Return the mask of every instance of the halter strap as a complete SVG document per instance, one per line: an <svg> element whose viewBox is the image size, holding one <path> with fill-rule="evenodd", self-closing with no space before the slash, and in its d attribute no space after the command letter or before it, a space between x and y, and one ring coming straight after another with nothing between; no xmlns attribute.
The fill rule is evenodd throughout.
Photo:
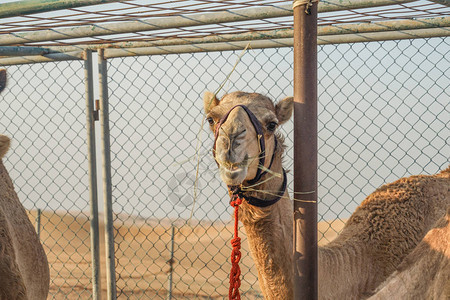
<svg viewBox="0 0 450 300"><path fill-rule="evenodd" d="M219 135L219 131L221 127L226 121L232 110L238 107L242 107L247 114L255 129L259 143L260 150L259 157L259 165L255 176L252 180L248 180L248 184L253 184L260 180L260 179L265 172L262 175L262 170L264 166L265 160L265 143L264 134L261 123L259 121L256 117L250 110L247 106L240 104L234 106L222 117L217 125L214 135L214 140L213 153L214 159L216 156L216 143ZM273 156L272 159L273 162Z"/></svg>
<svg viewBox="0 0 450 300"><path fill-rule="evenodd" d="M247 106L239 104L232 107L219 121L215 130L214 135L213 155L216 159L216 144L221 126L225 123L232 110L238 107L242 107L247 114L255 129L259 143L260 152L259 155L259 163L255 177L247 182L250 185L254 184L260 180L262 176L264 176L271 167L274 160L278 141L274 135L275 140L274 149L269 166L264 172L265 155L265 144L264 133L260 122ZM283 168L283 181L281 189L278 192L275 199L269 200L265 200L250 196L245 196L243 190L239 187L232 191L232 194L237 195L242 198L246 199L249 204L258 207L266 207L274 204L279 201L284 194L287 184L287 178L285 170ZM217 161L215 162L219 165Z"/></svg>
<svg viewBox="0 0 450 300"><path fill-rule="evenodd" d="M285 170L283 168L283 181L281 189L278 192L275 198L270 200L266 200L258 198L252 196L248 196L244 195L244 191L239 187L231 191L232 194L245 199L250 205L262 208L270 206L276 203L281 199L285 192L287 185L287 178Z"/></svg>

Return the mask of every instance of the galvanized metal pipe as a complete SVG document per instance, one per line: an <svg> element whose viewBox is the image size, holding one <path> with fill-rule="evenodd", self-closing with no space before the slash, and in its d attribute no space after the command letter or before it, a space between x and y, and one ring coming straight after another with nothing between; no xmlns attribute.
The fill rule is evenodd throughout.
<svg viewBox="0 0 450 300"><path fill-rule="evenodd" d="M94 106L93 68L92 63L92 50L86 50L84 54L85 59L84 63L85 75L86 110L87 147L89 184L90 206L90 230L91 234L90 239L91 243L92 277L92 294L93 300L97 300L101 299L100 253L99 246L99 230L98 207L97 173L96 156L95 129Z"/></svg>
<svg viewBox="0 0 450 300"><path fill-rule="evenodd" d="M36 224L36 231L38 238L39 239L40 239L41 225L41 209L37 209Z"/></svg>
<svg viewBox="0 0 450 300"><path fill-rule="evenodd" d="M309 14L305 13L305 5L301 5L294 8L294 169L294 247L293 251L294 267L294 299L303 299L314 300L318 298L318 284L317 213L317 126L318 119L317 110L317 25L317 3L312 3Z"/></svg>
<svg viewBox="0 0 450 300"><path fill-rule="evenodd" d="M410 20L405 20L385 21L365 23L347 24L340 24L324 26L318 26L318 35L321 36L329 35L350 34L360 33L381 32L411 30L435 28L447 27L450 26L450 17L438 17L434 18L425 18Z"/></svg>
<svg viewBox="0 0 450 300"><path fill-rule="evenodd" d="M19 16L30 14L39 13L58 10L78 7L99 4L114 2L118 2L122 0L44 0L46 1L38 0L25 0L23 1L18 1L0 4L0 18L3 18Z"/></svg>
<svg viewBox="0 0 450 300"><path fill-rule="evenodd" d="M225 43L241 41L272 40L286 39L293 37L293 29L281 29L279 30L274 30L217 35L195 38L178 38L149 41L123 42L103 44L93 44L69 46L50 46L48 49L52 51L64 52L85 49L89 49L96 50L100 48L118 49L123 48L160 47L178 45L186 45L216 43ZM366 23L329 25L325 26L318 26L318 36L374 32L399 31L434 28L446 27L450 26L450 17L438 17L436 18L427 18L411 20L406 20L386 21Z"/></svg>
<svg viewBox="0 0 450 300"><path fill-rule="evenodd" d="M426 38L439 37L445 37L450 36L450 27L445 27L441 28L420 29L414 30L393 31L385 32L373 32L354 34L343 34L339 35L319 36L318 38L318 44L321 45L331 44L352 43L393 40L414 39Z"/></svg>
<svg viewBox="0 0 450 300"><path fill-rule="evenodd" d="M379 41L426 38L435 37L443 37L450 36L450 27L444 27L442 28L437 28L410 30L382 32L319 36L317 41L318 45ZM110 58L132 56L149 55L179 54L184 53L241 50L245 48L249 42L245 41L235 42L170 46L150 47L146 47L123 49L106 49L106 57ZM28 64L64 60L82 59L82 52L78 51L76 56L72 55L58 55L53 60L51 56L40 57L42 56L32 56L5 58L0 58L0 66ZM294 43L293 38L278 39L254 41L250 42L252 49L292 47Z"/></svg>
<svg viewBox="0 0 450 300"><path fill-rule="evenodd" d="M450 7L450 1L448 0L430 0L430 1L440 4L444 5L448 7Z"/></svg>
<svg viewBox="0 0 450 300"><path fill-rule="evenodd" d="M104 55L104 52L101 48L98 53L99 75L100 117L101 134L103 165L103 189L105 224L105 239L106 243L105 247L106 255L107 300L114 300L117 298L116 293L115 260L114 233L113 219L112 196L111 169L110 131L109 126L109 105L107 79L107 61Z"/></svg>
<svg viewBox="0 0 450 300"><path fill-rule="evenodd" d="M111 49L105 49L105 57L109 58L116 57L147 55L155 55L179 53L184 53L207 52L218 51L241 50L245 48L249 43L252 49L271 48L290 47L292 44L291 39L277 39L275 40L247 41L220 43L202 44L174 46L168 46L144 48L137 48Z"/></svg>
<svg viewBox="0 0 450 300"><path fill-rule="evenodd" d="M0 46L0 56L23 56L38 55L42 55L50 53L50 50L45 48L37 47L12 46Z"/></svg>
<svg viewBox="0 0 450 300"><path fill-rule="evenodd" d="M173 275L174 255L174 245L175 231L175 227L176 226L172 225L171 230L171 235L170 254L169 266L168 285L168 293L167 300L172 300L172 293L173 279Z"/></svg>
<svg viewBox="0 0 450 300"><path fill-rule="evenodd" d="M89 49L96 50L100 48L117 49L126 48L155 47L181 45L206 44L209 43L223 43L241 41L250 41L289 38L293 37L293 29L276 29L278 30L256 31L231 34L215 35L211 35L203 37L185 38L174 38L150 41L135 41L100 44L86 44L62 46L52 46L48 47L53 51L63 52L72 51L83 49Z"/></svg>
<svg viewBox="0 0 450 300"><path fill-rule="evenodd" d="M83 51L73 51L75 52L57 53L50 54L39 56L24 56L16 57L0 58L0 65L11 65L30 64L47 62L58 61L83 60Z"/></svg>
<svg viewBox="0 0 450 300"><path fill-rule="evenodd" d="M177 16L157 19L153 18L134 21L123 22L97 25L79 26L70 28L55 29L9 34L4 34L0 36L0 45L6 45L48 41L98 36L144 31L148 31L164 29L186 27L212 24L233 22L281 17L292 15L292 9L290 5L284 5L282 6L269 6L255 7L230 11L200 14L195 14L184 16ZM406 3L414 0L333 0L324 3L321 12L325 12L395 4L396 3Z"/></svg>
<svg viewBox="0 0 450 300"><path fill-rule="evenodd" d="M266 40L252 41L243 41L219 43L172 46L148 47L117 49L105 49L105 56L109 58L130 56L176 54L186 53L205 52L241 50L245 48L250 43L252 49L292 47L294 44L294 38L285 38L281 39ZM450 36L450 27L439 28L410 30L384 32L366 33L319 36L317 42L320 45L346 43L351 43L377 41L390 40L412 39L432 37L439 37Z"/></svg>

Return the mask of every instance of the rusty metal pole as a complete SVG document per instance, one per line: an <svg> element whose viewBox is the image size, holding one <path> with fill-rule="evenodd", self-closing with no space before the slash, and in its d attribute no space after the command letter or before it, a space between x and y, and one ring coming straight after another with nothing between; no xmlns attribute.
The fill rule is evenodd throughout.
<svg viewBox="0 0 450 300"><path fill-rule="evenodd" d="M313 300L318 298L317 238L317 98L317 2L294 1L294 200L294 299L304 299Z"/></svg>

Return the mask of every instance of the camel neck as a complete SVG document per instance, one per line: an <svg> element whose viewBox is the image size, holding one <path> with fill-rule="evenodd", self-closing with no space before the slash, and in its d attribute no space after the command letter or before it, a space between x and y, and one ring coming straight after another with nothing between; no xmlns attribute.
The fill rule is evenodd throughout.
<svg viewBox="0 0 450 300"><path fill-rule="evenodd" d="M292 255L288 255L292 250L292 226L293 214L292 203L285 189L284 193L280 200L274 204L266 207L254 207L245 200L240 206L239 218L244 225L252 255L258 271L258 277L265 299L293 299L293 278ZM262 177L258 186L255 186L252 196L268 200L273 199L282 187L283 183L283 170L281 164L281 153L277 153L272 164L271 171L266 174ZM281 174L281 176L276 176L276 174Z"/></svg>
<svg viewBox="0 0 450 300"><path fill-rule="evenodd" d="M358 298L363 297L362 292L369 286L373 285L370 274L375 271L371 269L372 264L368 257L366 248L361 246L357 241L345 241L344 243L338 239L318 248L318 258L320 262L319 266L320 289L321 293L320 297L324 299L345 299L347 295L351 294ZM344 277L346 284L341 284Z"/></svg>

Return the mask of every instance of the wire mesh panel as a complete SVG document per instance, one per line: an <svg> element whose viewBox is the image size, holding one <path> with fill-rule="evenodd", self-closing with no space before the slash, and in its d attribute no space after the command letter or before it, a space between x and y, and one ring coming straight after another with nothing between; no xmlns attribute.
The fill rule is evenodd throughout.
<svg viewBox="0 0 450 300"><path fill-rule="evenodd" d="M436 38L432 39L392 41L355 44L322 46L319 55L319 176L319 214L322 220L348 217L362 200L379 186L405 176L416 174L433 174L438 172L449 164L450 150L450 130L448 126L450 119L450 87L448 83L450 43L449 38Z"/></svg>
<svg viewBox="0 0 450 300"><path fill-rule="evenodd" d="M230 73L230 78L218 94L239 90L262 93L276 100L292 94L293 54L290 48L247 50L233 72L231 71L241 52L220 52L109 59L108 63L112 162L113 206L115 217L115 247L118 296L123 299L164 299L171 289L172 299L223 298L228 292L228 281L232 210L225 187L217 176L216 165L211 155L212 135L207 127L203 128L202 95L205 90L216 91ZM319 67L319 243L325 243L334 237L359 203L380 185L413 174L433 174L450 164L450 90L448 75L450 71L450 38L425 39L321 46L318 53ZM12 136L12 148L4 159L20 198L34 223L37 209L41 209L41 239L49 259L51 274L50 299L85 299L91 296L91 285L86 138L82 63L76 61L8 67L9 85L0 96L0 132ZM261 299L255 268L243 233L242 266L242 295L247 299ZM281 128L286 138L285 169L292 170L292 121ZM292 193L292 171L288 174L289 189Z"/></svg>
<svg viewBox="0 0 450 300"><path fill-rule="evenodd" d="M5 159L5 165L9 172L20 200L28 211L31 221L35 222L37 210L42 209L40 237L49 261L51 279L49 298L56 299L88 299L91 295L90 243L89 236L89 203L86 151L86 131L85 126L83 69L80 61L16 66L8 67L8 82L6 90L0 95L0 105L2 113L0 120L0 132L11 137L12 145Z"/></svg>
<svg viewBox="0 0 450 300"><path fill-rule="evenodd" d="M111 79L109 83L111 112L111 137L114 209L116 213L116 250L119 297L144 296L154 299L166 297L170 254L171 226L175 227L173 294L175 298L222 297L228 293L228 281L231 226L227 192L216 175L216 165L210 154L212 143L210 133L200 127L203 120L201 97L204 91L217 89L232 69L239 53L192 54L116 59L111 60L108 72ZM274 49L265 51L250 51L245 57L241 67L232 76L233 80L225 86L227 90L248 89L250 82L259 82L258 88L265 84L275 94L286 94L291 82L281 70L275 79L261 71L261 64L254 64L256 59L270 63L271 57L281 61L292 52L288 49ZM247 248L241 265L246 274L242 287L243 294L250 299L259 297L256 273ZM286 62L278 69L288 71L291 66ZM196 173L197 154L200 155L198 176ZM197 197L192 187L198 178ZM255 79L257 72L262 74Z"/></svg>
<svg viewBox="0 0 450 300"><path fill-rule="evenodd" d="M202 118L202 95L205 90L215 91L231 71L239 51L110 59L108 68L111 112L111 139L118 297L162 299L167 297L167 290L171 288L173 299L200 298L223 298L228 292L228 281L231 228L231 210L226 190L217 175L215 163L211 156L212 134L201 128ZM319 48L319 203L321 243L331 240L342 227L343 222L363 199L381 185L407 175L437 172L449 163L449 131L450 89L448 83L450 41L447 37L430 39L323 46ZM293 54L291 49L248 50L219 95L236 90L261 93L278 100L292 93ZM253 263L244 240L242 267L243 275L242 292L247 300L261 297ZM284 164L287 170L292 168L292 122L283 127L287 148ZM172 238L174 242L172 283L168 280L170 271Z"/></svg>

